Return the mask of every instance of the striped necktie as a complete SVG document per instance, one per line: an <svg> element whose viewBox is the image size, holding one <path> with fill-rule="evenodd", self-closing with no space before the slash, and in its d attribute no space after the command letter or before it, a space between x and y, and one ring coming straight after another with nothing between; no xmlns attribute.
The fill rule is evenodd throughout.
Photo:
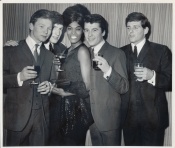
<svg viewBox="0 0 175 148"><path fill-rule="evenodd" d="M37 50L37 49L39 45L37 44L35 44L34 56L36 63L38 59L38 55L39 57Z"/></svg>

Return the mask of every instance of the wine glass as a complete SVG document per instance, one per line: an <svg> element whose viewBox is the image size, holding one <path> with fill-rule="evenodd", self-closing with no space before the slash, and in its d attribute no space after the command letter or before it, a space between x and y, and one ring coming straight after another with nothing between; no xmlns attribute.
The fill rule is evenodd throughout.
<svg viewBox="0 0 175 148"><path fill-rule="evenodd" d="M134 70L137 71L135 70L139 71L143 71L143 63L136 62L138 63L134 63ZM136 81L139 80L143 79L141 78L143 77L136 77Z"/></svg>
<svg viewBox="0 0 175 148"><path fill-rule="evenodd" d="M65 60L66 57L65 54L62 53L62 54L59 55L55 55L55 57L56 59L59 59L60 62L60 64L57 64L58 65L58 72L60 72L60 71L65 71L61 69L61 64L63 64ZM55 63L56 64L56 63Z"/></svg>
<svg viewBox="0 0 175 148"><path fill-rule="evenodd" d="M39 83L40 82L35 82L35 79L39 76L40 70L40 66L39 65L35 65L33 70L37 72L37 77L29 84L34 85L38 85Z"/></svg>

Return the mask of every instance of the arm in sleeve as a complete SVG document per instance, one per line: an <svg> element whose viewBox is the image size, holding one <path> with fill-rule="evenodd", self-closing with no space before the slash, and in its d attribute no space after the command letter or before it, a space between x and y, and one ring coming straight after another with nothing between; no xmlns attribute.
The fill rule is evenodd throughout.
<svg viewBox="0 0 175 148"><path fill-rule="evenodd" d="M162 53L162 57L161 57L159 69L156 72L156 82L155 87L162 88L165 90L171 90L172 86L172 56L171 52L168 47L165 46L164 48L164 52Z"/></svg>
<svg viewBox="0 0 175 148"><path fill-rule="evenodd" d="M110 76L109 76L107 80L112 87L120 94L123 94L127 92L129 88L128 78L127 74L126 63L126 57L124 52L123 51L118 54L116 54L116 56L115 63L113 65L109 65L112 67L112 71Z"/></svg>
<svg viewBox="0 0 175 148"><path fill-rule="evenodd" d="M4 89L16 87L19 87L17 79L17 73L12 74L11 72L10 74L10 67L11 61L9 60L11 60L10 56L11 58L12 49L9 47L4 47L3 52L3 87Z"/></svg>

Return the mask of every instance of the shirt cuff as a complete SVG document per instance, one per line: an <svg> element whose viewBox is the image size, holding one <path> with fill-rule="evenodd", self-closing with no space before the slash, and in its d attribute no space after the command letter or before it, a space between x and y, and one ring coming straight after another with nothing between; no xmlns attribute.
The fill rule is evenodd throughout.
<svg viewBox="0 0 175 148"><path fill-rule="evenodd" d="M17 81L19 86L22 86L23 85L23 81L20 80L20 71L17 75Z"/></svg>
<svg viewBox="0 0 175 148"><path fill-rule="evenodd" d="M155 85L156 78L155 80L156 77L156 74L154 70L153 71L153 77L149 80L147 82L153 85L154 87Z"/></svg>
<svg viewBox="0 0 175 148"><path fill-rule="evenodd" d="M105 73L104 73L103 77L106 79L108 79L110 76L112 71L112 67L110 66L109 70Z"/></svg>

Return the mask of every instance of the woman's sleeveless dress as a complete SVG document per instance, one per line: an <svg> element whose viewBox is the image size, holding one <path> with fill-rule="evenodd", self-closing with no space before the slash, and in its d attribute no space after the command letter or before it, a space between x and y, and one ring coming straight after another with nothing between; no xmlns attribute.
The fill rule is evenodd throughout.
<svg viewBox="0 0 175 148"><path fill-rule="evenodd" d="M64 71L60 72L57 80L61 80L65 79L70 81L70 85L64 87L64 90L75 94L77 95L62 98L61 107L61 131L63 138L64 136L65 143L62 145L85 145L85 141L86 133L89 127L92 123L93 121L90 108L89 92L87 91L84 83L83 80L80 67L80 64L78 60L78 51L81 46L86 46L83 44L81 44L70 52L67 56L64 63L63 63L61 67Z"/></svg>

